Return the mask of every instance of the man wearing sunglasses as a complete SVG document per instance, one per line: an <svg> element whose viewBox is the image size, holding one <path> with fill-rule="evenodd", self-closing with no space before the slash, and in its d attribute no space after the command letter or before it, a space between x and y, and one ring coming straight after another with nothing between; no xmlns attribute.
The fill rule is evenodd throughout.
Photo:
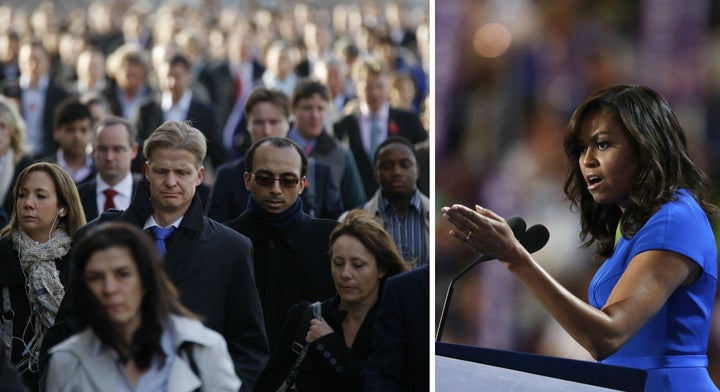
<svg viewBox="0 0 720 392"><path fill-rule="evenodd" d="M290 126L290 107L288 98L282 91L261 87L254 89L248 98L245 109L249 132L253 143L270 136L283 137L287 136ZM217 175L213 188L207 212L208 217L220 222L225 222L238 216L244 211L248 203L249 194L242 180L245 169L244 158L239 158L220 166L217 171ZM335 185L330 167L323 163L310 160L308 164L306 189L301 196L303 203L303 210L312 217L321 217L335 219L345 210L339 189Z"/></svg>
<svg viewBox="0 0 720 392"><path fill-rule="evenodd" d="M302 210L302 201L300 196L306 188L307 159L299 146L288 138L270 137L255 143L246 151L244 180L245 186L251 195L247 208L239 217L226 223L229 227L250 238L253 244L255 280L261 300L269 344L272 351L291 306L303 300L314 301L333 295L335 291L330 270L329 247L329 235L338 222L328 219L312 218Z"/></svg>

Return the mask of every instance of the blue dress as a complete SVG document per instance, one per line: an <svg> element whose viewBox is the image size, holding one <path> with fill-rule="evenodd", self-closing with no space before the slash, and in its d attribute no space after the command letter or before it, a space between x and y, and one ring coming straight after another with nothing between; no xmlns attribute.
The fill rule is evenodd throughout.
<svg viewBox="0 0 720 392"><path fill-rule="evenodd" d="M646 391L718 391L707 373L707 351L711 315L717 283L718 264L716 244L710 224L705 214L693 197L682 188L675 195L677 199L664 204L631 239L620 238L613 255L599 269L589 285L589 303L599 309L604 306L611 292L633 257L647 250L668 250L687 256L701 267L702 273L694 283L677 288L656 315L625 344L618 351L600 363L644 369L648 372Z"/></svg>

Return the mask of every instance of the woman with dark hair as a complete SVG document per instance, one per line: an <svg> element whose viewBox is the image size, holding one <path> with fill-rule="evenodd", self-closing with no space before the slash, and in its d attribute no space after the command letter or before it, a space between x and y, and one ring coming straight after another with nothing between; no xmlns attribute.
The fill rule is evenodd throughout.
<svg viewBox="0 0 720 392"><path fill-rule="evenodd" d="M68 282L71 256L72 238L78 228L85 224L85 217L76 186L68 174L58 165L51 163L34 163L20 173L13 189L14 208L9 222L0 232L0 301L3 315L0 319L0 349L11 350L10 359L22 375L30 390L37 391L42 342L49 328L54 325L56 316Z"/></svg>
<svg viewBox="0 0 720 392"><path fill-rule="evenodd" d="M55 391L158 390L179 391L237 391L241 384L235 373L224 338L217 333L207 328L179 303L176 290L163 271L159 255L151 238L137 227L125 223L109 222L90 228L77 243L71 273L71 298L79 328L84 329L51 349L45 388Z"/></svg>
<svg viewBox="0 0 720 392"><path fill-rule="evenodd" d="M575 297L545 272L516 239L503 218L479 205L472 209L459 205L442 208L444 216L456 227L449 233L473 249L498 259L530 289L565 329L595 358L603 363L647 370L646 391L718 391L707 373L707 349L711 315L717 283L717 250L709 218L716 214L716 207L710 203L710 186L706 176L690 159L683 130L668 103L653 90L642 86L619 85L602 90L587 98L576 110L569 124L564 143L569 169L564 189L573 206L580 211L582 236L585 248L595 244L597 258L604 260L589 286L589 305Z"/></svg>
<svg viewBox="0 0 720 392"><path fill-rule="evenodd" d="M298 391L362 391L361 371L372 347L372 329L377 305L385 279L407 270L408 266L400 256L391 237L382 226L363 210L353 210L330 234L331 273L337 292L336 296L323 301L314 315L310 310L316 305L302 302L292 307L278 339L278 343L266 367L260 376L256 385L256 392L289 390L294 387Z"/></svg>

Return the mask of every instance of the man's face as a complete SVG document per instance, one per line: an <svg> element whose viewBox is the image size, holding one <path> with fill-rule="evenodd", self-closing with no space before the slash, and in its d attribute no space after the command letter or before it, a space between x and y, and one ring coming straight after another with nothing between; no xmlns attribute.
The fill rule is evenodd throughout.
<svg viewBox="0 0 720 392"><path fill-rule="evenodd" d="M195 156L189 151L183 149L169 148L156 148L151 155L151 159L146 164L146 177L150 185L151 201L156 212L173 214L178 212L182 214L189 208L197 186L202 182L204 174L204 167L197 167Z"/></svg>
<svg viewBox="0 0 720 392"><path fill-rule="evenodd" d="M268 144L264 144L256 149L253 161L253 173L246 172L244 176L245 184L254 201L267 211L273 213L280 213L292 206L304 189L304 177L300 177L302 160L295 148L291 147L278 148ZM294 185L284 186L281 181L275 180L268 186L257 183L269 178L276 179L291 179L298 182Z"/></svg>
<svg viewBox="0 0 720 392"><path fill-rule="evenodd" d="M85 119L79 119L62 125L54 130L54 139L59 145L66 157L73 158L78 158L86 155L87 147L90 143L92 136L91 121L90 117Z"/></svg>
<svg viewBox="0 0 720 392"><path fill-rule="evenodd" d="M375 178L380 186L381 191L384 196L391 200L411 196L415 191L419 172L415 156L408 146L398 143L394 143L383 147L378 156L374 171Z"/></svg>
<svg viewBox="0 0 720 392"><path fill-rule="evenodd" d="M33 82L37 82L40 78L43 75L47 72L49 65L49 61L46 53L39 47L35 45L25 45L20 48L18 59L18 67L21 73L28 76Z"/></svg>
<svg viewBox="0 0 720 392"><path fill-rule="evenodd" d="M380 74L369 74L366 80L357 81L357 92L359 99L367 104L371 112L376 112L387 101L389 85L387 76Z"/></svg>
<svg viewBox="0 0 720 392"><path fill-rule="evenodd" d="M304 98L299 100L293 109L296 121L295 126L300 135L306 139L315 139L322 133L326 116L328 103L319 94L315 94L308 98Z"/></svg>
<svg viewBox="0 0 720 392"><path fill-rule="evenodd" d="M282 109L273 103L267 102L259 102L253 105L248 117L248 127L253 143L254 143L264 138L273 136L280 137L286 137L289 130L289 124L288 119Z"/></svg>
<svg viewBox="0 0 720 392"><path fill-rule="evenodd" d="M102 180L111 185L115 185L127 176L130 170L132 161L136 156L138 149L137 143L130 143L128 129L122 124L113 124L104 127L98 133L93 144L93 157L99 174Z"/></svg>
<svg viewBox="0 0 720 392"><path fill-rule="evenodd" d="M127 92L136 93L145 82L146 72L142 65L130 62L131 63L126 64L125 68L119 71L116 78L119 87Z"/></svg>
<svg viewBox="0 0 720 392"><path fill-rule="evenodd" d="M174 99L179 99L190 85L192 81L192 73L179 63L168 67L165 67L167 71L165 77L165 87L172 95Z"/></svg>

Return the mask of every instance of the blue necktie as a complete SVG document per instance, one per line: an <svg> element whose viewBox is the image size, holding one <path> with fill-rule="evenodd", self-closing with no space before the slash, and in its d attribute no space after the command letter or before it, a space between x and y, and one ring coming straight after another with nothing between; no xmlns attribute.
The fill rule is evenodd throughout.
<svg viewBox="0 0 720 392"><path fill-rule="evenodd" d="M166 252L166 247L165 240L173 233L176 228L174 226L170 226L167 228L162 228L158 226L153 226L149 228L153 234L155 238L156 246L161 256L163 256Z"/></svg>

